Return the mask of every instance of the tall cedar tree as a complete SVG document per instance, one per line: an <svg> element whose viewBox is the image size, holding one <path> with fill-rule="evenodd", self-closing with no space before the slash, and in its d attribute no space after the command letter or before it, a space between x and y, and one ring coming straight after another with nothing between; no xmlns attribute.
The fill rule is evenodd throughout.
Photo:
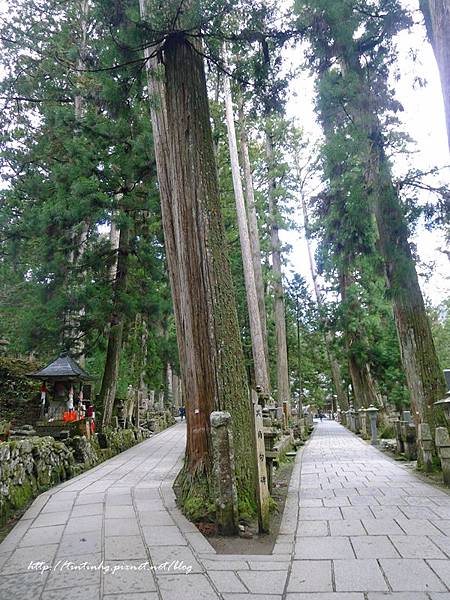
<svg viewBox="0 0 450 600"><path fill-rule="evenodd" d="M256 383L266 394L270 394L270 387L263 332L254 265L254 252L251 243L239 162L230 79L226 74L224 80L224 89L227 129L230 159L234 191L241 249L248 311L252 344L252 349ZM247 179L247 187L251 185ZM259 269L261 267L259 258Z"/></svg>
<svg viewBox="0 0 450 600"><path fill-rule="evenodd" d="M335 75L336 112L340 112L342 118L350 119L355 129L360 135L360 149L354 157L362 166L362 180L376 221L379 250L383 258L386 279L392 301L394 316L400 344L402 360L413 404L419 420L434 424L433 403L441 397L444 391L443 375L440 369L409 242L409 231L401 201L392 180L391 169L386 153L381 119L387 111L398 109L387 85L388 65L392 55L392 38L398 31L408 26L410 21L396 0L391 0L362 11L358 2L331 4L322 0L313 4L300 0L296 8L308 22L313 33L310 37L316 56L320 57L322 66L328 60L328 75Z"/></svg>
<svg viewBox="0 0 450 600"><path fill-rule="evenodd" d="M164 300L165 278L155 171L147 103L143 104L139 83L140 69L128 65L127 44L116 45L110 37L110 11L106 20L98 5L83 1L67 4L48 2L44 20L41 6L29 1L6 25L9 35L2 36L5 74L1 84L3 96L1 159L9 186L2 191L0 222L2 233L0 276L7 289L2 333L10 342L10 352L34 352L43 360L52 357L58 347L73 349L82 335L87 357L87 368L110 382L121 396L142 376L144 366L137 364L148 352L133 342L141 326L135 325L137 312L153 327L149 337L150 350L144 376L159 387L160 379L153 368L160 360L162 344L156 342L155 326L163 313L171 313L170 301ZM129 227L130 252L122 254L120 274L128 271L130 285L113 294L118 247L109 243L102 231L110 220ZM126 353L114 352L117 361L105 360L109 336L116 330L108 324L119 320L132 324L125 334ZM98 67L116 62L126 64L121 70L98 71ZM170 361L177 363L176 350L171 340Z"/></svg>
<svg viewBox="0 0 450 600"><path fill-rule="evenodd" d="M228 259L221 211L201 44L197 37L184 33L176 15L165 22L170 30L159 47L160 66L150 59L149 86L152 101L152 120L166 250L176 320L183 392L186 406L187 440L185 465L178 479L181 487L185 509L194 506L206 511L212 498L213 479L211 457L210 415L213 410L225 410L231 413L234 438L236 475L241 506L255 506L255 455L252 449L252 432L251 409L237 318L236 306ZM144 22L152 18L151 6L142 2L141 11ZM235 527L230 515L221 524L229 531ZM183 19L190 19L190 6L186 4Z"/></svg>

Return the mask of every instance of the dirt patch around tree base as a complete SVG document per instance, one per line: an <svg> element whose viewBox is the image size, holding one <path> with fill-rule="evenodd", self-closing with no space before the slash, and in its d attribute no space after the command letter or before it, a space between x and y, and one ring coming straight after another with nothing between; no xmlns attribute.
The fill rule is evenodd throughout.
<svg viewBox="0 0 450 600"><path fill-rule="evenodd" d="M214 524L208 523L196 523L199 530L207 539L218 554L236 554L269 555L271 554L278 535L281 523L288 490L290 480L294 465L295 459L290 459L282 464L273 472L273 489L272 498L276 504L271 512L270 533L264 534L258 534L258 525L256 521L245 526L244 537L229 537L217 535Z"/></svg>

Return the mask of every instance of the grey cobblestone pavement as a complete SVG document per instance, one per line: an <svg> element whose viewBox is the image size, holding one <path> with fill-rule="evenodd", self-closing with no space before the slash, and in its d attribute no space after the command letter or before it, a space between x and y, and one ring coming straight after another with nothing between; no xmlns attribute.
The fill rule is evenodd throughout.
<svg viewBox="0 0 450 600"><path fill-rule="evenodd" d="M179 424L40 496L0 546L0 600L312 600L450 600L450 494L426 483L334 422L316 425L316 431L295 464L281 527L272 555L218 555L201 534L177 510L171 485L181 465L185 436L184 425ZM151 570L148 565L160 566Z"/></svg>

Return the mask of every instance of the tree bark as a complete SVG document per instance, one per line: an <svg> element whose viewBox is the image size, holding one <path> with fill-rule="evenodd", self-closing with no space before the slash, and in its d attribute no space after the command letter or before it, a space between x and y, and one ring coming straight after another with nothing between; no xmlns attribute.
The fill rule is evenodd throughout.
<svg viewBox="0 0 450 600"><path fill-rule="evenodd" d="M429 40L433 48L436 60L439 70L445 110L448 145L450 151L450 0L420 0L420 6L424 15Z"/></svg>
<svg viewBox="0 0 450 600"><path fill-rule="evenodd" d="M368 191L373 201L379 238L379 248L384 260L387 284L392 298L393 312L400 345L401 357L413 406L417 412L420 422L428 422L433 432L435 420L433 403L443 397L446 392L444 378L439 363L427 315L409 242L409 231L397 192L393 184L389 167L384 152L382 138L377 126L370 134L371 142L367 178Z"/></svg>
<svg viewBox="0 0 450 600"><path fill-rule="evenodd" d="M354 347L359 345L366 337L364 331L350 331L346 328L344 331L349 367L354 399L354 407L357 409L366 408L372 404L376 406L381 404L376 389L370 370L369 364L365 361L361 361L354 351ZM339 281L342 304L347 302L346 312L350 314L360 312L360 306L354 302L348 303L348 289L352 282L351 277L348 272L341 271Z"/></svg>
<svg viewBox="0 0 450 600"><path fill-rule="evenodd" d="M393 183L389 162L385 154L383 137L378 117L372 110L371 93L358 58L347 51L343 53L343 66L357 76L360 88L355 102L350 108L355 121L367 137L367 151L365 180L368 197L374 213L378 232L378 245L380 253L383 258L386 282L391 297L394 317L399 340L402 363L411 397L411 402L417 414L415 419L429 424L433 432L435 420L433 403L442 398L445 392L445 383L436 352L429 322L409 242L409 231L400 199Z"/></svg>
<svg viewBox="0 0 450 600"><path fill-rule="evenodd" d="M152 100L152 121L166 251L176 322L183 395L187 420L187 441L185 467L180 477L186 491L189 486L199 489L203 486L205 500L210 496L208 481L211 475L211 441L209 415L214 410L226 410L231 413L235 443L236 474L240 499L255 502L254 458L248 440L251 423L250 406L233 289L221 212L203 61L193 38L188 41L182 32L172 32L160 49L164 60L164 72L157 77L149 72L149 89ZM141 0L141 13L145 17L145 0ZM152 69L159 69L154 60L148 60Z"/></svg>
<svg viewBox="0 0 450 600"><path fill-rule="evenodd" d="M104 369L100 394L100 403L103 408L102 423L102 429L110 425L114 404L118 380L124 325L124 319L122 303L123 299L123 295L126 290L127 282L129 243L129 225L124 223L120 229L118 255L116 276L114 281L113 304L111 316L105 365Z"/></svg>
<svg viewBox="0 0 450 600"><path fill-rule="evenodd" d="M253 260L243 191L239 164L230 81L228 76L224 74L224 91L228 140L232 175L240 240L248 311L256 385L261 387L265 394L270 394L270 385L264 347L264 340L261 323Z"/></svg>
<svg viewBox="0 0 450 600"><path fill-rule="evenodd" d="M241 153L245 185L245 191L249 234L254 274L260 319L267 369L269 369L269 358L267 328L267 315L265 301L265 291L262 267L260 241L252 173L249 152L243 101L241 95L238 98L238 109Z"/></svg>
<svg viewBox="0 0 450 600"><path fill-rule="evenodd" d="M276 333L277 379L277 399L280 406L285 400L290 404L291 399L288 362L286 328L284 300L284 293L282 279L281 252L281 247L278 224L279 214L276 197L277 184L271 173L274 166L274 158L273 143L269 132L265 131L266 150L266 154L269 176L269 207L271 234L271 245L273 280L274 304L275 329Z"/></svg>

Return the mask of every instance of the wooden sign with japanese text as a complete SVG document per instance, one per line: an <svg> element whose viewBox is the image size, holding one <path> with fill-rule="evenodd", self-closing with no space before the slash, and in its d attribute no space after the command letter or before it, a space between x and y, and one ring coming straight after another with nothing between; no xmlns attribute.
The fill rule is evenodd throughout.
<svg viewBox="0 0 450 600"><path fill-rule="evenodd" d="M257 402L257 396L252 394L254 414L255 436L256 441L257 467L257 471L258 483L257 488L259 519L259 527L260 531L269 531L269 495L267 471L266 464L265 448L263 426L262 408Z"/></svg>

